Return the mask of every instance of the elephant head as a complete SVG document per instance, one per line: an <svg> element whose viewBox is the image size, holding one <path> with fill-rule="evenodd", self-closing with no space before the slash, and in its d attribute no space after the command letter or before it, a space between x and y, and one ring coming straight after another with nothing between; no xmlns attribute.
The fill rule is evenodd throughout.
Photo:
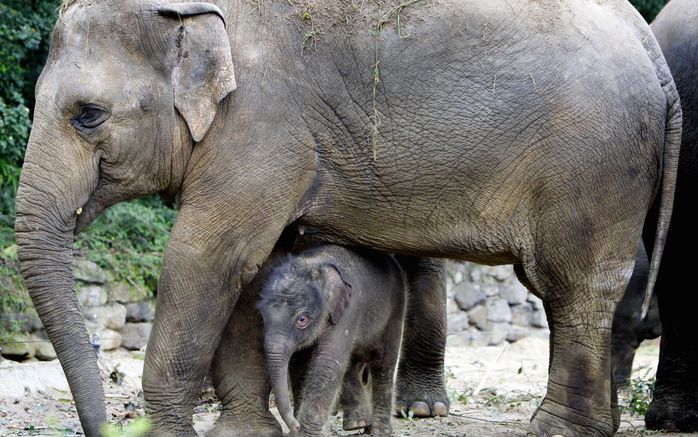
<svg viewBox="0 0 698 437"><path fill-rule="evenodd" d="M267 365L278 409L289 429L298 431L300 426L293 413L290 403L288 389L288 367L290 359L294 352L314 344L333 325L338 324L350 303L351 295L351 286L344 281L337 267L330 263L316 264L297 257L290 256L270 271L269 277L262 288L258 305L264 321L265 350L267 357Z"/></svg>
<svg viewBox="0 0 698 437"><path fill-rule="evenodd" d="M90 344L74 291L74 280L71 267L73 235L88 225L104 209L117 202L154 193L175 194L182 184L194 143L202 140L211 126L222 99L236 88L229 46L222 10L208 3L170 3L150 1L93 1L67 0L61 9L47 63L36 86L36 104L33 126L27 149L16 200L16 236L22 272L31 297L58 355L69 382L85 433L96 436L100 423L105 421L104 396L95 355Z"/></svg>

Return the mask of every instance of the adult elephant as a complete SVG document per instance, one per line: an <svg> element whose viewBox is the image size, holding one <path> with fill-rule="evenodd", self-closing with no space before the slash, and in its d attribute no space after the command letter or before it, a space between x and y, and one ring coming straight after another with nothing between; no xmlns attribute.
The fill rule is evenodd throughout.
<svg viewBox="0 0 698 437"><path fill-rule="evenodd" d="M698 232L695 226L698 216L693 208L693 200L698 179L698 2L690 0L671 0L651 25L675 79L684 110L681 152L678 169L674 213L666 242L664 257L657 281L656 290L662 327L659 361L653 398L645 420L648 428L687 432L698 432L698 344L695 339L696 329L694 308L698 305L692 273L694 266L691 255L698 243Z"/></svg>
<svg viewBox="0 0 698 437"><path fill-rule="evenodd" d="M682 114L670 73L648 27L626 2L567 1L543 3L518 0L374 2L260 2L174 3L139 0L67 1L62 8L47 64L38 83L35 118L18 191L16 230L23 276L69 380L86 434L94 435L105 416L99 375L72 289L72 237L114 202L154 192L180 196L180 211L167 248L159 284L157 313L145 360L143 387L155 434L192 434L191 405L244 285L252 280L285 227L293 223L326 240L367 246L405 256L449 257L491 264L515 264L518 276L544 302L551 329L551 359L547 394L532 419L532 429L540 435L610 435L619 422L613 403L609 352L611 317L631 274L636 249L649 208L657 205L657 243L653 253L650 284L657 268L670 215ZM259 415L226 415L229 436L258 424L255 435L277 433L263 402L256 402ZM227 409L243 408L248 393L232 392Z"/></svg>

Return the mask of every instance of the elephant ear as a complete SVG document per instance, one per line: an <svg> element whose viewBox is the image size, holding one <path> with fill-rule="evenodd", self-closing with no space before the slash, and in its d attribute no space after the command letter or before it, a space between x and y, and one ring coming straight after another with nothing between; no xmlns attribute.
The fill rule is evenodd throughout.
<svg viewBox="0 0 698 437"><path fill-rule="evenodd" d="M200 143L212 124L221 101L236 88L231 51L222 11L215 5L208 3L175 3L159 6L158 11L159 15L180 19L180 24L176 45L177 54L174 60L172 75L175 106L186 122L194 141Z"/></svg>
<svg viewBox="0 0 698 437"><path fill-rule="evenodd" d="M327 279L326 287L328 288L328 309L330 321L333 325L337 325L350 304L352 293L352 286L344 280L339 269L332 264L328 264L325 268L325 272Z"/></svg>

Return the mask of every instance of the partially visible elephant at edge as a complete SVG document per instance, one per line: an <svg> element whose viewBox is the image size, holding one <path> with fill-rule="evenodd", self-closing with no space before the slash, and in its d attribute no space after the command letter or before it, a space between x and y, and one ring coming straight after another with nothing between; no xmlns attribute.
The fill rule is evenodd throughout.
<svg viewBox="0 0 698 437"><path fill-rule="evenodd" d="M698 347L696 321L696 309L698 305L694 272L696 268L693 256L698 246L698 215L695 208L695 193L698 186L698 2L691 0L671 0L655 19L651 27L664 54L676 83L683 110L683 133L676 185L674 212L666 241L664 254L655 289L657 296L662 328L659 360L653 397L645 419L647 428L686 432L698 432Z"/></svg>
<svg viewBox="0 0 698 437"><path fill-rule="evenodd" d="M222 0L212 3L173 3L163 0L67 0L61 9L47 63L38 82L35 115L17 195L16 239L25 283L68 378L85 433L94 436L106 418L98 368L75 297L71 270L73 234L85 228L102 210L119 201L156 192L180 198L180 211L167 247L158 288L157 312L145 359L143 389L154 435L193 435L191 404L216 353L235 350L237 337L220 344L226 325L247 316L235 303L288 225L301 225L318 238L414 257L444 257L490 264L513 264L520 280L543 300L552 335L548 390L530 424L537 435L611 435L619 422L611 380L610 329L614 309L630 278L641 232L657 234L651 257L650 284L654 282L670 216L681 129L681 111L673 80L649 27L627 2L494 0L354 3L336 0L321 2ZM224 435L281 435L267 408L268 380L253 372L243 383L224 383L244 376L231 372L214 378L225 409L214 431ZM243 353L234 369L244 371L252 366ZM416 338L415 349L431 336Z"/></svg>

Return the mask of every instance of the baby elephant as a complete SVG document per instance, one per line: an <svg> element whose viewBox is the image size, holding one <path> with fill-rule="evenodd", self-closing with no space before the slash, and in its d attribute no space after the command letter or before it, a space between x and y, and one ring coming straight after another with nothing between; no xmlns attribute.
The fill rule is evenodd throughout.
<svg viewBox="0 0 698 437"><path fill-rule="evenodd" d="M261 291L258 305L264 321L265 352L273 390L279 412L294 435L320 435L342 384L345 373L350 363L367 362L372 381L373 418L370 430L371 435L391 435L391 424L393 376L399 353L405 307L406 284L403 272L395 260L390 256L371 251L349 249L341 246L324 244L284 257L271 268ZM297 370L292 375L297 421L290 405L288 386L289 362L296 351L303 359L301 375Z"/></svg>

